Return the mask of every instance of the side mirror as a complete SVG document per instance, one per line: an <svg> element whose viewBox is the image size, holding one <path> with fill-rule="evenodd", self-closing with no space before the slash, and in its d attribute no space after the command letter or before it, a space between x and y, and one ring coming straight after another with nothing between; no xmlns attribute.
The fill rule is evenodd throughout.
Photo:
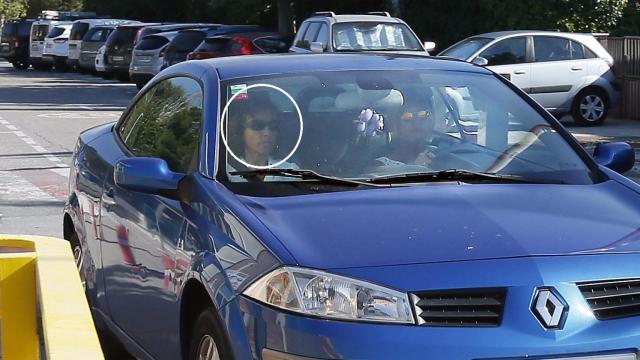
<svg viewBox="0 0 640 360"><path fill-rule="evenodd" d="M316 53L323 53L324 51L324 47L322 43L320 42L311 42L310 47L311 52Z"/></svg>
<svg viewBox="0 0 640 360"><path fill-rule="evenodd" d="M424 46L425 50L429 52L434 50L436 47L436 43L434 42L424 42Z"/></svg>
<svg viewBox="0 0 640 360"><path fill-rule="evenodd" d="M479 56L472 60L473 65L474 64L480 66L487 66L488 64L488 60L485 58Z"/></svg>
<svg viewBox="0 0 640 360"><path fill-rule="evenodd" d="M613 143L606 143L597 145L594 151L593 157L597 164L608 168L619 173L623 173L632 169L635 163L635 152L629 144L622 142L617 142Z"/></svg>
<svg viewBox="0 0 640 360"><path fill-rule="evenodd" d="M114 178L115 184L125 189L144 193L164 195L170 197L174 197L177 191L179 182L186 175L173 172L169 169L165 160L157 158L143 157L136 157L134 158L126 158L117 162L114 171Z"/></svg>

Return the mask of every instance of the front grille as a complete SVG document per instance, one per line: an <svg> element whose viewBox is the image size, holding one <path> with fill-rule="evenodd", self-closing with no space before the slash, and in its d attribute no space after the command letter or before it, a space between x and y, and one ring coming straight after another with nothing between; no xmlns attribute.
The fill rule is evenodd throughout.
<svg viewBox="0 0 640 360"><path fill-rule="evenodd" d="M503 313L506 295L506 289L494 289L469 289L434 291L415 293L411 295L414 305L419 325L426 326L471 327L495 327L500 325Z"/></svg>
<svg viewBox="0 0 640 360"><path fill-rule="evenodd" d="M605 320L640 315L640 279L615 280L578 283L577 285L585 299L590 306L596 318L600 320Z"/></svg>

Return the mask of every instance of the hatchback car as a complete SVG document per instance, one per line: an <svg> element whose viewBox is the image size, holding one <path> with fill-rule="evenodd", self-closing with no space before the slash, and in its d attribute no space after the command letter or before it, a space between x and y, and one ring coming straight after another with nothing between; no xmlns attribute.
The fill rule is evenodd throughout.
<svg viewBox="0 0 640 360"><path fill-rule="evenodd" d="M116 26L120 24L130 23L140 23L137 21L114 19L82 19L74 22L71 29L68 43L69 51L68 49L67 65L72 68L79 67L79 63L81 54L82 43L84 42L84 36L94 27L103 25L106 26ZM81 66L79 70L84 70ZM94 49L99 49L99 46Z"/></svg>
<svg viewBox="0 0 640 360"><path fill-rule="evenodd" d="M405 53L415 55L426 55L435 48L435 43L429 41L422 44L411 28L401 19L392 17L386 12L371 12L365 15L337 15L332 12L316 12L313 16L303 22L300 26L289 52L299 53L316 52L356 52L366 51L396 53Z"/></svg>
<svg viewBox="0 0 640 360"><path fill-rule="evenodd" d="M88 72L96 71L95 66L96 57L100 48L103 47L110 34L115 30L115 26L109 25L100 25L92 28L85 34L80 45L80 56L78 60L78 66L81 70L79 71L90 71Z"/></svg>
<svg viewBox="0 0 640 360"><path fill-rule="evenodd" d="M176 37L178 31L169 31L171 32L158 33L151 35L147 35L138 42L132 52L132 59L129 71L130 81L136 84L137 88L140 89L157 74L162 70L164 56L166 48L171 40Z"/></svg>
<svg viewBox="0 0 640 360"><path fill-rule="evenodd" d="M467 38L443 51L439 55L479 63L504 76L526 92L550 112L560 115L571 113L576 122L589 127L604 123L610 108L620 99L620 86L616 80L613 58L591 34L532 31L509 31L483 34Z"/></svg>
<svg viewBox="0 0 640 360"><path fill-rule="evenodd" d="M273 32L261 33L263 32L256 32L254 33L244 33L229 35L222 35L205 38L193 51L187 55L187 60L199 60L217 57L245 55L272 53L287 53L292 41L292 36Z"/></svg>
<svg viewBox="0 0 640 360"><path fill-rule="evenodd" d="M56 70L65 71L68 69L66 61L68 54L68 42L71 28L73 23L71 22L60 22L52 27L45 39L45 43L42 58L44 64L55 66Z"/></svg>
<svg viewBox="0 0 640 360"><path fill-rule="evenodd" d="M132 55L132 51L136 43L137 34L145 27L149 26L160 25L157 23L139 23L137 24L129 24L117 26L115 31L110 34L105 44L104 65L107 73L114 75L125 82L129 77L129 71Z"/></svg>
<svg viewBox="0 0 640 360"><path fill-rule="evenodd" d="M625 143L599 144L592 158L550 114L504 78L478 66L458 61L380 54L238 56L180 63L163 71L140 91L117 123L105 124L81 133L73 155L69 195L64 214L64 235L71 241L98 327L112 331L136 357L162 359L510 359L636 359L640 337L638 326L640 187L620 174L631 167L635 156Z"/></svg>
<svg viewBox="0 0 640 360"><path fill-rule="evenodd" d="M262 27L253 25L216 25L206 28L190 29L179 31L178 35L170 42L165 51L163 68L185 61L188 54L192 52L207 37L239 33L252 32L264 32L269 30Z"/></svg>
<svg viewBox="0 0 640 360"><path fill-rule="evenodd" d="M35 21L32 19L19 19L15 20L7 21L2 27L0 43L0 57L5 59L12 64L15 69L23 70L29 68L29 39L32 25Z"/></svg>

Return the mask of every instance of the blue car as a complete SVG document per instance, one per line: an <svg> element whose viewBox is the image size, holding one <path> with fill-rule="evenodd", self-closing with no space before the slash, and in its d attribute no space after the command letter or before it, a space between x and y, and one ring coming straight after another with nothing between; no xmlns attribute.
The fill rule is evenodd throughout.
<svg viewBox="0 0 640 360"><path fill-rule="evenodd" d="M600 144L591 157L552 116L507 80L481 67L453 60L383 54L309 54L247 56L181 63L164 70L142 89L118 121L83 131L75 148L64 220L64 235L71 243L97 326L111 352L117 342L140 359L590 359L637 359L640 342L640 187L620 174L634 165L634 151L625 143Z"/></svg>

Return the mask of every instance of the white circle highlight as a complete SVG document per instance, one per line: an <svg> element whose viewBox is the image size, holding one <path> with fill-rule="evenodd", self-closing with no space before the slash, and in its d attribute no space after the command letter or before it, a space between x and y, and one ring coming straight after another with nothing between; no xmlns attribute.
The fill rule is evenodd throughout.
<svg viewBox="0 0 640 360"><path fill-rule="evenodd" d="M225 123L227 120L227 114L229 106L236 97L244 93L240 91L233 95L227 102L221 115L221 120L220 124L221 128L221 136L226 149L233 158L242 164L250 168L261 169L268 169L276 167L287 161L296 151L300 144L303 133L303 119L301 112L297 103L289 93L277 86L269 84L254 84L246 87L246 91L247 97L249 89L260 87L264 87L273 89L285 95L293 104L298 114L300 127L298 138L296 143L291 152L281 160L279 162L269 165L263 166L253 165L248 163L235 154L230 148L227 141L225 127Z"/></svg>

